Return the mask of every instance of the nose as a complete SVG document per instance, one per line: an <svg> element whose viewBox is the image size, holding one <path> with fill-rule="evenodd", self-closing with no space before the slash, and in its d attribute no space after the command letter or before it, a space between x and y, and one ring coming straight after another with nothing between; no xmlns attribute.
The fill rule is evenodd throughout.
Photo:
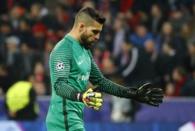
<svg viewBox="0 0 195 131"><path fill-rule="evenodd" d="M97 41L98 39L99 41L100 34L96 34L98 35L95 35L94 39Z"/></svg>

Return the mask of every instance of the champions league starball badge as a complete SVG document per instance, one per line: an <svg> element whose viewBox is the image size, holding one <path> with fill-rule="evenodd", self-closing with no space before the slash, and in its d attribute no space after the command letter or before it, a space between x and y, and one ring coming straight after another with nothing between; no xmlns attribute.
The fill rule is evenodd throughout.
<svg viewBox="0 0 195 131"><path fill-rule="evenodd" d="M63 70L64 68L64 63L62 62L57 62L56 66L56 70L59 71Z"/></svg>

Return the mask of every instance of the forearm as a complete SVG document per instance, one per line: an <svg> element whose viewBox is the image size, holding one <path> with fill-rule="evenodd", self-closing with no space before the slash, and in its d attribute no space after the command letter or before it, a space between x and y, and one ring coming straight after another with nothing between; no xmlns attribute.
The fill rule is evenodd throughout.
<svg viewBox="0 0 195 131"><path fill-rule="evenodd" d="M64 79L66 78L60 77L62 78L58 78L55 83L54 86L55 91L57 95L61 96L63 98L70 99L68 100L78 101L77 99L77 95L78 93L74 88L67 84L66 80Z"/></svg>
<svg viewBox="0 0 195 131"><path fill-rule="evenodd" d="M115 83L103 77L104 78L100 78L102 79L96 82L96 83L98 86L98 90L102 92L103 92L116 96L126 98L134 98L132 97L136 95L135 94L134 90L132 90L129 88L127 88L118 84Z"/></svg>

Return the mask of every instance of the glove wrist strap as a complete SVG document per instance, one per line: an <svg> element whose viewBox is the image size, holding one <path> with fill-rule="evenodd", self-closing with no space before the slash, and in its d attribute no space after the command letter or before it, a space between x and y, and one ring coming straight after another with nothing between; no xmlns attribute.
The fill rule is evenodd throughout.
<svg viewBox="0 0 195 131"><path fill-rule="evenodd" d="M77 100L81 102L82 102L82 95L83 94L79 93L77 95Z"/></svg>
<svg viewBox="0 0 195 131"><path fill-rule="evenodd" d="M133 88L129 88L129 90L127 91L129 95L131 98L135 98L137 95L137 89Z"/></svg>

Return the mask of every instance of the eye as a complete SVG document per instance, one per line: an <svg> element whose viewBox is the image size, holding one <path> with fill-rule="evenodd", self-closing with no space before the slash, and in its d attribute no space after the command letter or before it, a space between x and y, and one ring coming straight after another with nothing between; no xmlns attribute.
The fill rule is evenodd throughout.
<svg viewBox="0 0 195 131"><path fill-rule="evenodd" d="M96 34L100 33L100 31L98 30L92 30L93 33Z"/></svg>

